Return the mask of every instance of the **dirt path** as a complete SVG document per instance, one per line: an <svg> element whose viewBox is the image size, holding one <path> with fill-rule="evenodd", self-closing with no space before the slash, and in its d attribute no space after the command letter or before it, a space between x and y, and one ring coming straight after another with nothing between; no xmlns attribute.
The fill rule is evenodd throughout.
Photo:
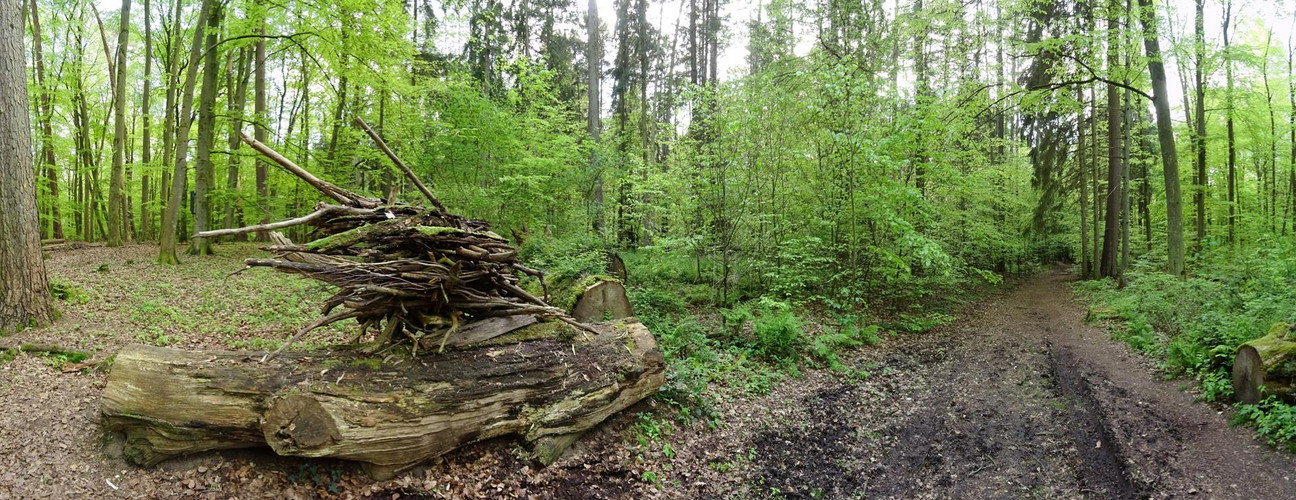
<svg viewBox="0 0 1296 500"><path fill-rule="evenodd" d="M392 498L398 492L405 498L797 498L1105 498L1195 496L1206 498L1296 498L1296 460L1256 443L1246 430L1228 427L1228 415L1181 392L1182 381L1162 381L1145 359L1133 354L1100 329L1082 324L1082 310L1066 288L1067 274L1057 271L1038 276L967 311L959 321L927 334L891 338L880 347L858 350L848 362L870 375L858 378L820 369L785 381L761 397L721 396L716 404L718 429L699 422L667 430L647 441L638 436L639 414L661 406L650 400L609 419L554 465L538 470L519 457L517 443L506 437L467 447L395 480L374 482L344 461L282 459L265 450L197 454L147 469L130 466L109 450L121 446L98 426L98 399L105 381L103 373L61 373L36 356L21 356L0 366L0 498ZM103 299L72 307L57 327L25 332L21 341L68 342L109 352L138 338L129 310L140 291L128 287L94 286ZM156 251L149 246L54 256L63 278L86 284L121 281L120 274L96 272L104 261L144 276L141 287L161 280L186 291L210 276L227 276L225 269L155 270L145 263ZM181 337L185 347L220 347L225 339L218 334ZM263 335L275 325L244 326L241 335ZM222 266L237 270L239 259L230 256ZM239 285L211 280L215 287Z"/></svg>
<svg viewBox="0 0 1296 500"><path fill-rule="evenodd" d="M1163 381L1140 359L1099 329L1082 324L1082 313L1065 284L1069 276L1056 270L1029 280L1007 294L983 303L962 320L929 334L891 341L883 349L862 355L855 364L876 374L859 382L836 383L808 380L811 390L786 414L771 413L752 440L751 493L818 498L949 498L1024 497L1159 498L1198 495L1207 498L1296 498L1296 460L1256 443L1245 429L1230 428L1227 415L1179 390L1184 381ZM698 493L724 494L703 485ZM773 400L792 395L776 391Z"/></svg>

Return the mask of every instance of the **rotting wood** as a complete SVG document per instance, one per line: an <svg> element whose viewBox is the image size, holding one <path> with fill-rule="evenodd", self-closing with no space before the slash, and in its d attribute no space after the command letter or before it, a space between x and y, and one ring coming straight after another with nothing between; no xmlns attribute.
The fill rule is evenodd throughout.
<svg viewBox="0 0 1296 500"><path fill-rule="evenodd" d="M1296 400L1296 335L1292 331L1292 326L1284 323L1273 324L1267 336L1244 343L1238 347L1232 373L1233 386L1236 399L1245 404L1255 404L1269 396L1275 396L1286 401Z"/></svg>
<svg viewBox="0 0 1296 500"><path fill-rule="evenodd" d="M245 134L244 141L339 204L318 203L312 214L285 221L195 234L195 238L266 231L301 225L313 226L310 241L295 244L279 233L271 233L273 259L247 259L245 268L264 267L298 274L336 286L338 291L324 302L321 317L302 328L273 353L193 352L142 346L127 347L117 357L105 391L101 410L108 428L126 434L125 457L139 464L153 464L170 457L207 450L268 446L281 455L340 458L362 462L374 477L387 477L467 443L515 433L531 444L536 458L547 465L586 430L618 411L658 391L664 380L664 362L653 336L633 318L593 326L576 321L566 310L584 298L591 321L626 317L631 313L621 283L600 276L583 279L562 296L573 303L551 304L543 273L519 263L517 249L489 229L488 223L448 213L428 190L424 193L435 209L366 197L321 180ZM360 324L353 344L309 352L284 352L294 341L316 328L352 318ZM523 287L523 278L536 277L543 298ZM384 150L400 167L405 165L388 149ZM356 345L372 333L374 340Z"/></svg>
<svg viewBox="0 0 1296 500"><path fill-rule="evenodd" d="M514 433L532 446L538 460L552 462L578 435L611 415L656 392L664 381L664 363L653 336L636 320L597 325L600 335L582 335L579 330L558 322L537 323L482 343L419 357L396 351L380 358L354 350L286 353L268 363L259 363L260 352L197 352L147 346L130 346L118 354L105 389L101 410L109 429L126 434L125 457L138 464L152 465L170 457L209 450L268 446L280 455L337 458L362 462L374 477L388 477L465 444Z"/></svg>

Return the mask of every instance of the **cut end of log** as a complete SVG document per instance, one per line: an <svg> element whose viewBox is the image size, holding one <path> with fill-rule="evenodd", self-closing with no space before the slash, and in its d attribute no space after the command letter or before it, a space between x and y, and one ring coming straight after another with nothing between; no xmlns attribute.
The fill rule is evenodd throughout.
<svg viewBox="0 0 1296 500"><path fill-rule="evenodd" d="M267 443L280 455L308 455L311 451L320 449L337 441L340 436L330 414L312 397L296 394L274 399L262 422L262 430Z"/></svg>
<svg viewBox="0 0 1296 500"><path fill-rule="evenodd" d="M594 277L595 281L584 288L572 309L572 315L575 320L586 323L626 318L634 316L629 302L626 289L620 282L610 279L599 277Z"/></svg>
<svg viewBox="0 0 1296 500"><path fill-rule="evenodd" d="M1262 390L1265 380L1265 375L1262 365L1262 360L1256 348L1244 344L1239 348L1233 365L1232 378L1235 396L1239 401L1245 404L1257 404L1262 398Z"/></svg>

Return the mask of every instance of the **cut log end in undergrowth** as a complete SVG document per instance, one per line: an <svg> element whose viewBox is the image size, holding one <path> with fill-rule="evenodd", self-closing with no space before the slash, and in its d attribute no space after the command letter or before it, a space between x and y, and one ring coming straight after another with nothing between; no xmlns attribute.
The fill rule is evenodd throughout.
<svg viewBox="0 0 1296 500"><path fill-rule="evenodd" d="M1233 385L1236 398L1244 404L1255 404L1269 396L1275 396L1281 399L1290 401L1296 394L1296 338L1287 324L1279 323L1274 325L1266 336L1245 343L1239 346L1235 359L1232 373Z"/></svg>

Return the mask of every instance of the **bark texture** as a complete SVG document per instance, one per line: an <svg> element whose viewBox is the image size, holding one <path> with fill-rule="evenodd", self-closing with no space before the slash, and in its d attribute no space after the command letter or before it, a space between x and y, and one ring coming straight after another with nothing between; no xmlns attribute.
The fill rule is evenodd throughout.
<svg viewBox="0 0 1296 500"><path fill-rule="evenodd" d="M34 324L48 323L51 319L50 296L42 257L31 134L23 38L24 34L23 1L3 0L0 4L0 110L4 110L0 115L0 335Z"/></svg>
<svg viewBox="0 0 1296 500"><path fill-rule="evenodd" d="M545 464L553 460L582 433L616 412L656 392L664 381L664 361L651 334L635 320L595 326L600 334L591 336L558 322L539 323L463 348L415 358L402 351L379 359L356 351L288 353L261 364L259 352L198 352L134 345L118 354L104 393L101 410L109 428L127 434L126 457L139 464L154 464L173 456L208 450L268 446L281 455L338 458L363 462L374 477L388 477L468 443L514 433L532 445L536 457Z"/></svg>

